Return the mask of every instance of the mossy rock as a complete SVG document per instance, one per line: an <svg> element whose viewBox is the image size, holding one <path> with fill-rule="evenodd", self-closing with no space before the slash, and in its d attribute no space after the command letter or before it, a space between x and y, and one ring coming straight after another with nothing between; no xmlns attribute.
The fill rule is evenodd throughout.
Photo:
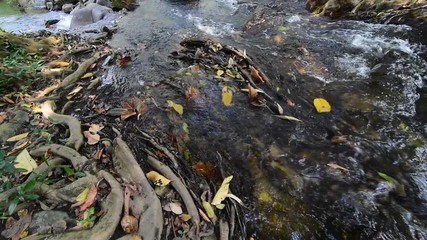
<svg viewBox="0 0 427 240"><path fill-rule="evenodd" d="M122 9L124 8L128 10L132 10L135 9L136 4L135 0L112 0L112 3L113 9Z"/></svg>

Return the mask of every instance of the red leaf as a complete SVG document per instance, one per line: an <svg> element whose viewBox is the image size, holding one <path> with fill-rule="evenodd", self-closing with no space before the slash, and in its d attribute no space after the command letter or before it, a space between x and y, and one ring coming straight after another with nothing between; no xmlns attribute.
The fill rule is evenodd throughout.
<svg viewBox="0 0 427 240"><path fill-rule="evenodd" d="M192 166L192 168L196 170L197 174L201 176L204 176L210 179L214 178L215 174L215 170L213 165L210 163L204 164L206 163L199 162L198 163Z"/></svg>
<svg viewBox="0 0 427 240"><path fill-rule="evenodd" d="M132 60L130 56L123 56L122 58L118 59L118 61L117 62L120 67L126 67L131 61Z"/></svg>
<svg viewBox="0 0 427 240"><path fill-rule="evenodd" d="M91 188L90 189L86 199L82 205L80 205L79 211L82 212L89 208L95 202L97 193L97 189L95 185L96 184L92 184Z"/></svg>

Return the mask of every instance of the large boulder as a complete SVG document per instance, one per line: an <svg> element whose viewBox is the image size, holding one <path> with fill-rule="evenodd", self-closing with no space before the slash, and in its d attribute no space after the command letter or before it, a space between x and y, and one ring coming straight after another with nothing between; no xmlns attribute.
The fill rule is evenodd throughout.
<svg viewBox="0 0 427 240"><path fill-rule="evenodd" d="M96 3L90 3L85 6L81 8L77 9L77 8L72 11L72 17L70 25L70 28L76 28L94 23L98 21L103 19L107 14L112 12L112 9L98 4Z"/></svg>

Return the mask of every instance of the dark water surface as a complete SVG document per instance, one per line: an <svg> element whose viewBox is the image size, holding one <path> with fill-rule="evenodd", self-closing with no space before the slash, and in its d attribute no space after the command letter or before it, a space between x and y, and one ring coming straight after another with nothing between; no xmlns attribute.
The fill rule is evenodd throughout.
<svg viewBox="0 0 427 240"><path fill-rule="evenodd" d="M353 21L332 21L308 14L300 1L258 1L200 0L187 3L168 1L143 1L140 8L120 21L122 29L110 42L114 47L131 49L137 56L132 64L125 70L118 69L115 78L109 78L107 83L113 85L115 90L111 92L110 101L118 101L129 96L151 97L162 104L169 99L184 104L184 94L167 86L152 88L152 84L176 75L179 69L190 65L177 66L168 56L170 52L180 49L177 44L187 37L210 39L245 50L273 81L270 89L287 114L302 119L302 123L288 122L278 119L267 109L258 108L248 104L245 93L235 92L232 107L225 107L221 102L221 86L216 79L198 75L185 83L201 88L203 107L194 109L184 105L184 116L178 123L167 118L165 113L152 108L141 126L158 131L176 131L184 121L189 125L190 139L187 145L194 160L217 162L217 151L223 155L223 162L235 177L231 188L251 206L246 216L249 226L249 234L259 239L426 239L427 195L426 128L416 111L419 89L425 86L427 65L422 56L426 49L421 43L423 36L409 26L371 24ZM332 113L318 114L311 103L315 97L323 97L332 104ZM344 144L331 144L331 138L342 134L347 140ZM332 169L329 163L337 164L349 170ZM296 103L295 107L286 106L288 98ZM281 35L283 42L272 40L277 35ZM382 177L377 173L383 173L395 180Z"/></svg>

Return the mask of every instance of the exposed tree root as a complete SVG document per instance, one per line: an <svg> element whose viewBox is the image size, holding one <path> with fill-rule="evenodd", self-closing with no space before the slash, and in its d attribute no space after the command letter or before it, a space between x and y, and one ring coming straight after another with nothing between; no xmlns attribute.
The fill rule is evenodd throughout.
<svg viewBox="0 0 427 240"><path fill-rule="evenodd" d="M37 167L30 175L25 182L29 181L37 177L38 175L43 173L48 170L49 167L62 164L66 161L65 159L58 157L54 157L56 158L51 159L46 162L44 162Z"/></svg>
<svg viewBox="0 0 427 240"><path fill-rule="evenodd" d="M137 191L130 202L130 207L134 216L138 218L139 216L139 225L138 234L145 239L151 239L155 240L160 239L163 227L163 215L160 201L154 191L131 151L124 141L120 138L116 138L113 143L114 149L113 159L116 170L124 181L136 185Z"/></svg>
<svg viewBox="0 0 427 240"><path fill-rule="evenodd" d="M79 194L86 188L98 182L98 178L93 175L90 175L90 174L78 179L62 188L58 189L57 192L62 196L67 196L68 199L71 199L71 202L75 202L75 197Z"/></svg>
<svg viewBox="0 0 427 240"><path fill-rule="evenodd" d="M43 116L48 119L52 120L52 121L67 125L70 131L70 136L66 145L70 147L72 147L78 151L82 145L84 141L83 134L82 136L81 129L81 125L80 121L75 118L71 116L67 115L58 114L54 112L54 107L55 105L53 101L47 101L42 104L42 108Z"/></svg>
<svg viewBox="0 0 427 240"><path fill-rule="evenodd" d="M167 178L171 180L171 184L180 195L183 200L184 203L194 225L198 226L200 223L200 218L198 210L189 192L186 187L182 182L169 167L153 157L154 156L148 155L147 160L150 165L155 169L165 176Z"/></svg>
<svg viewBox="0 0 427 240"><path fill-rule="evenodd" d="M67 232L58 234L44 235L36 235L25 238L25 240L73 240L77 239L92 240L109 240L114 233L120 221L124 201L123 198L123 192L120 185L114 177L110 174L104 171L100 171L98 175L103 178L107 181L111 188L110 194L107 197L102 203L102 210L104 214L99 220L95 226L91 229L79 231L71 232Z"/></svg>
<svg viewBox="0 0 427 240"><path fill-rule="evenodd" d="M77 171L81 171L86 164L88 163L88 159L86 157L82 156L75 150L69 147L57 144L52 144L44 146L43 146L36 149L30 151L30 155L34 157L38 157L43 156L46 152L50 151L54 154L64 158L70 161L73 166Z"/></svg>
<svg viewBox="0 0 427 240"><path fill-rule="evenodd" d="M98 53L84 62L80 64L76 71L66 77L61 83L59 87L60 88L65 88L69 86L79 80L86 72L89 67L100 59L101 55Z"/></svg>

